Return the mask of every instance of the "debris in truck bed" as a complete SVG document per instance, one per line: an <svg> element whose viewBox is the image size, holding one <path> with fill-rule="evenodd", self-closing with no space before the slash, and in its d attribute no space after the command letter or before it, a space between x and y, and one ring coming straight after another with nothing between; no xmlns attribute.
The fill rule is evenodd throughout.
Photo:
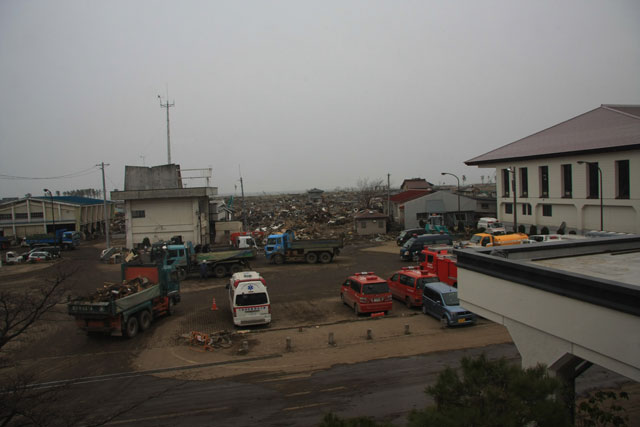
<svg viewBox="0 0 640 427"><path fill-rule="evenodd" d="M153 285L146 277L139 276L139 277L120 283L105 282L103 288L98 288L94 294L89 296L87 299L92 302L107 302L113 299L117 299L125 297L141 291Z"/></svg>

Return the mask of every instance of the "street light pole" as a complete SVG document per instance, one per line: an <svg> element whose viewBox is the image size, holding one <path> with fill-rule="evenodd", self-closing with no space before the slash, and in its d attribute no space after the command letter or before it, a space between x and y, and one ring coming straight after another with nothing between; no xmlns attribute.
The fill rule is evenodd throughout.
<svg viewBox="0 0 640 427"><path fill-rule="evenodd" d="M506 169L513 174L512 186L513 192L513 200L514 198L513 207L514 229L514 233L518 233L517 218L517 201L516 180L516 167L511 167Z"/></svg>
<svg viewBox="0 0 640 427"><path fill-rule="evenodd" d="M52 192L48 189L44 189L45 195L48 193L49 196L51 201L52 219L52 223L54 238L54 251L57 247L57 239L55 223L54 203L53 198Z"/></svg>
<svg viewBox="0 0 640 427"><path fill-rule="evenodd" d="M577 161L579 165L586 164L590 166L594 166L597 168L599 176L599 182L600 214L600 231L604 231L603 222L603 184L602 171L597 162Z"/></svg>
<svg viewBox="0 0 640 427"><path fill-rule="evenodd" d="M460 214L460 181L458 177L455 174L446 172L441 172L441 175L450 175L456 178L457 182L457 216L461 215ZM454 220L454 226L457 226L457 218L455 222Z"/></svg>

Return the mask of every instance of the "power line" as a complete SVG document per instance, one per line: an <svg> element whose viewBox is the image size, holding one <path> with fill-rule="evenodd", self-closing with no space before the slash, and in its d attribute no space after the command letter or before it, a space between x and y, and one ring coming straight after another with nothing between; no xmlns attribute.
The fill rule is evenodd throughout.
<svg viewBox="0 0 640 427"><path fill-rule="evenodd" d="M73 178L91 174L97 171L94 166L86 169L68 174L59 176L47 177L32 177L16 176L4 174L0 174L0 179L21 180L49 180L54 179Z"/></svg>

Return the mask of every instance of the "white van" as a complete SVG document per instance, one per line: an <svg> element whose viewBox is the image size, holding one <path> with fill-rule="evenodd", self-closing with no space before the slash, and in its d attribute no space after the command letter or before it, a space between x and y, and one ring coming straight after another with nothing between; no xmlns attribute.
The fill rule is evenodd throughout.
<svg viewBox="0 0 640 427"><path fill-rule="evenodd" d="M265 324L271 323L271 307L267 289L261 277L255 280L245 281L240 282L235 286L229 286L229 300L235 326L243 326Z"/></svg>
<svg viewBox="0 0 640 427"><path fill-rule="evenodd" d="M477 229L485 228L484 232L488 234L503 234L507 232L503 224L499 222L496 218L488 217L484 217L479 219L477 226Z"/></svg>

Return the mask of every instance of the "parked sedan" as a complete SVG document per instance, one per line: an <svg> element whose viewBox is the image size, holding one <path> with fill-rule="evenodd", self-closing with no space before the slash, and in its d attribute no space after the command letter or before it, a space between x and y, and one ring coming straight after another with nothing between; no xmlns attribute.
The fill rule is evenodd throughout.
<svg viewBox="0 0 640 427"><path fill-rule="evenodd" d="M51 255L49 252L39 251L35 251L30 254L28 258L28 262L35 263L33 262L47 261L52 259Z"/></svg>

